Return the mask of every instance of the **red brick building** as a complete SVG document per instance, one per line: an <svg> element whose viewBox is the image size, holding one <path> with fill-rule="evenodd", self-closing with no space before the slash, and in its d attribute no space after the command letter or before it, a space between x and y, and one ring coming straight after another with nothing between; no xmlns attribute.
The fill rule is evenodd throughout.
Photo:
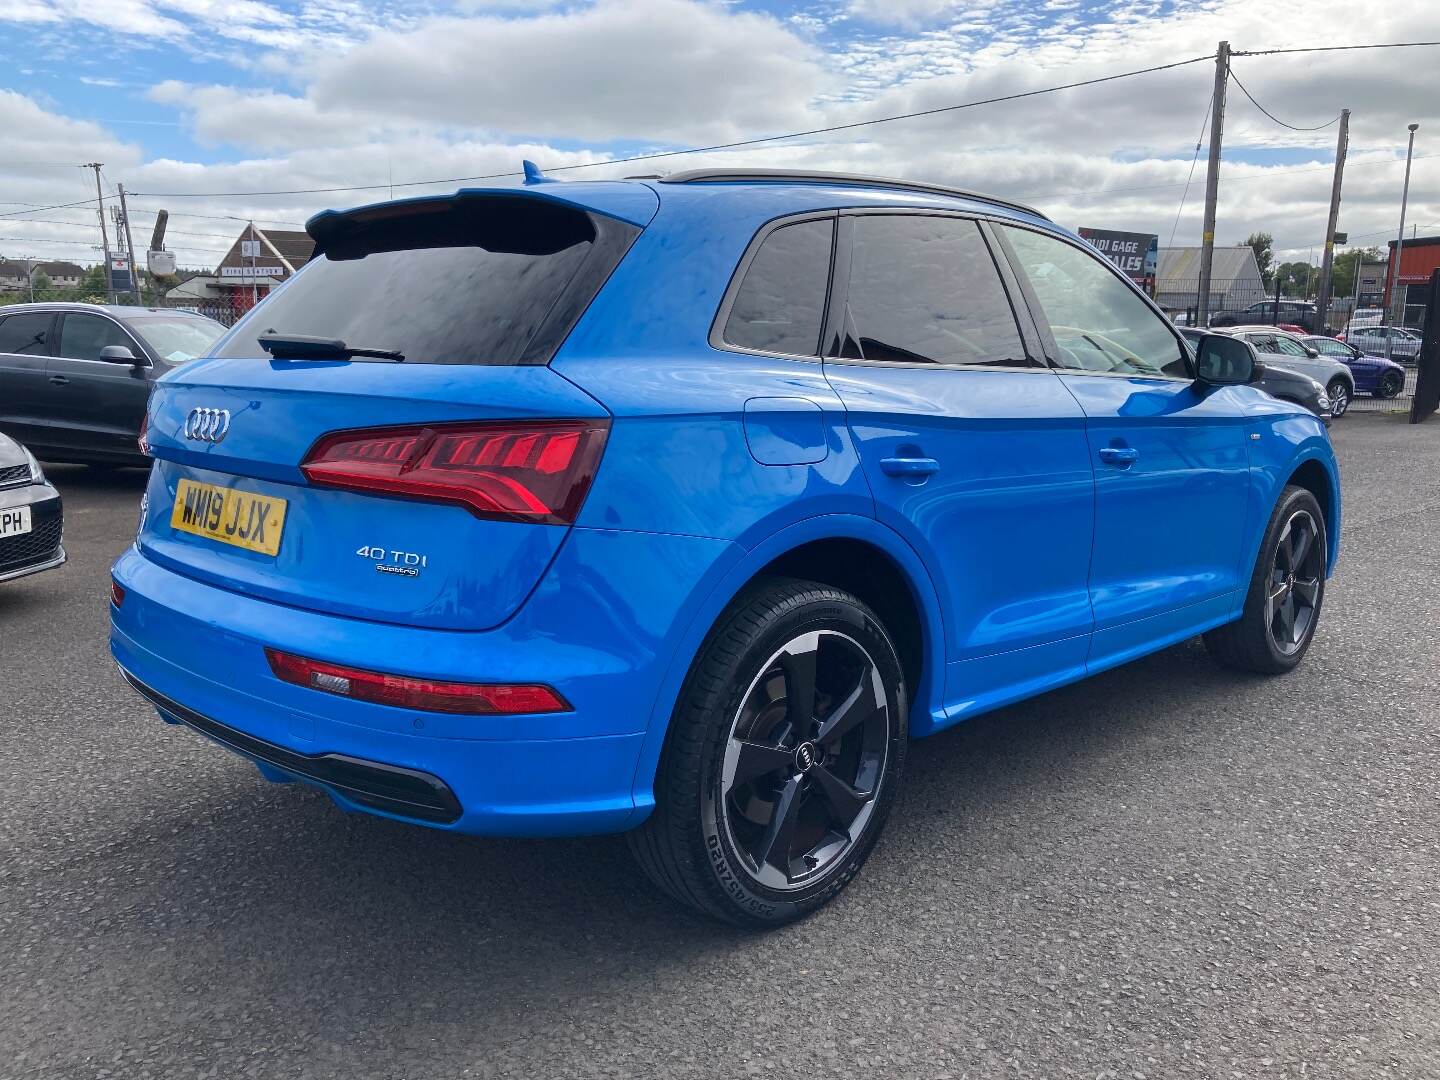
<svg viewBox="0 0 1440 1080"><path fill-rule="evenodd" d="M1404 326L1420 327L1428 297L1428 285L1433 271L1440 268L1440 236L1405 238L1401 254L1398 283L1399 291L1395 296L1396 303L1404 302ZM1390 288L1395 282L1395 240L1390 240L1385 296L1391 296Z"/></svg>

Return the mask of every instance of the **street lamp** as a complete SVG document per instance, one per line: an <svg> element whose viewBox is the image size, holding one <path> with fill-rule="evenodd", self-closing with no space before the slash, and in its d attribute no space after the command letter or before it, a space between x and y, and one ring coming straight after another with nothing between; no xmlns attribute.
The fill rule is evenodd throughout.
<svg viewBox="0 0 1440 1080"><path fill-rule="evenodd" d="M1402 191L1402 200L1399 230L1397 240L1394 268L1390 284L1390 293L1387 299L1386 326L1391 328L1391 319L1395 304L1395 298L1399 283L1404 234L1415 133L1419 126L1417 122L1408 125L1409 132L1405 176ZM1393 332L1386 332L1386 355L1389 360L1393 352ZM1403 323L1403 307L1401 320Z"/></svg>

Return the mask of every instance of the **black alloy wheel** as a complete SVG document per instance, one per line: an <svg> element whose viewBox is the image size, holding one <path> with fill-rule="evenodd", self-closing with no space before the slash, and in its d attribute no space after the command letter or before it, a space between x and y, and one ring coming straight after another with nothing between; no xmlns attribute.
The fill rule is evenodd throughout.
<svg viewBox="0 0 1440 1080"><path fill-rule="evenodd" d="M856 876L878 838L899 786L906 748L908 693L897 650L879 617L857 597L833 586L787 578L763 579L741 594L717 620L694 662L675 707L655 779L655 810L628 838L639 863L656 885L679 901L709 916L747 927L773 927L807 915L833 899Z"/></svg>
<svg viewBox="0 0 1440 1080"><path fill-rule="evenodd" d="M1308 509L1298 509L1290 516L1282 529L1272 563L1265 607L1266 624L1275 648L1286 656L1293 655L1308 639L1316 618L1324 573L1324 557L1319 526Z"/></svg>
<svg viewBox="0 0 1440 1080"><path fill-rule="evenodd" d="M884 772L890 724L885 692L874 660L859 643L838 631L807 631L788 642L766 662L744 696L727 740L720 784L719 814L745 869L757 884L779 891L803 888L842 860L866 829Z"/></svg>
<svg viewBox="0 0 1440 1080"><path fill-rule="evenodd" d="M1278 500L1264 534L1239 619L1205 633L1204 642L1212 657L1224 666L1265 674L1282 674L1298 666L1314 639L1325 592L1329 554L1325 518L1314 495L1304 487L1286 486Z"/></svg>
<svg viewBox="0 0 1440 1080"><path fill-rule="evenodd" d="M1405 376L1400 372L1390 370L1384 375L1381 381L1377 396L1383 399L1391 399L1399 396L1405 386Z"/></svg>

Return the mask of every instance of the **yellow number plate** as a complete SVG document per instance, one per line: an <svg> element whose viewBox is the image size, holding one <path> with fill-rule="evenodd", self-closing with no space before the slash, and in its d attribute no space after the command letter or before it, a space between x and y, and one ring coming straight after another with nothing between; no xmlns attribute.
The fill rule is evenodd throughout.
<svg viewBox="0 0 1440 1080"><path fill-rule="evenodd" d="M286 500L183 479L179 483L171 520L172 528L212 539L216 541L273 556L278 554L287 506Z"/></svg>

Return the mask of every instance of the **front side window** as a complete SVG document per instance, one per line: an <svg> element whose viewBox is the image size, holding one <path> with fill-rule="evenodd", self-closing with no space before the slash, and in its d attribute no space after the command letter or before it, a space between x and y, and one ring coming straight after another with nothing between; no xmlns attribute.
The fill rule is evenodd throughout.
<svg viewBox="0 0 1440 1080"><path fill-rule="evenodd" d="M1350 358L1355 354L1343 343L1330 339L1319 339L1311 342L1322 355L1332 356L1340 358Z"/></svg>
<svg viewBox="0 0 1440 1080"><path fill-rule="evenodd" d="M829 281L834 221L830 217L782 226L769 234L748 266L725 325L723 339L732 346L764 352L806 356L817 356Z"/></svg>
<svg viewBox="0 0 1440 1080"><path fill-rule="evenodd" d="M846 357L882 362L960 365L1039 366L1027 356L1003 282L976 221L939 216L862 215L854 219L848 299Z"/></svg>
<svg viewBox="0 0 1440 1080"><path fill-rule="evenodd" d="M1029 230L1003 226L1051 328L1059 354L1054 358L1059 366L1080 371L1189 378L1189 370L1180 344L1161 316L1151 309L1103 260L1061 240Z"/></svg>
<svg viewBox="0 0 1440 1080"><path fill-rule="evenodd" d="M1247 341L1259 352L1273 354L1277 354L1281 351L1274 335L1268 334L1245 335L1243 339Z"/></svg>
<svg viewBox="0 0 1440 1080"><path fill-rule="evenodd" d="M1277 336L1274 340L1276 345L1276 351L1282 354L1299 357L1308 357L1308 353L1304 346L1290 338L1281 337Z"/></svg>
<svg viewBox="0 0 1440 1080"><path fill-rule="evenodd" d="M48 339L53 316L46 313L26 313L13 315L0 320L0 353L43 356L49 355Z"/></svg>
<svg viewBox="0 0 1440 1080"><path fill-rule="evenodd" d="M99 361L101 349L110 346L123 346L135 352L134 344L121 328L109 319L94 315L74 313L63 316L59 340L58 356L69 359Z"/></svg>

